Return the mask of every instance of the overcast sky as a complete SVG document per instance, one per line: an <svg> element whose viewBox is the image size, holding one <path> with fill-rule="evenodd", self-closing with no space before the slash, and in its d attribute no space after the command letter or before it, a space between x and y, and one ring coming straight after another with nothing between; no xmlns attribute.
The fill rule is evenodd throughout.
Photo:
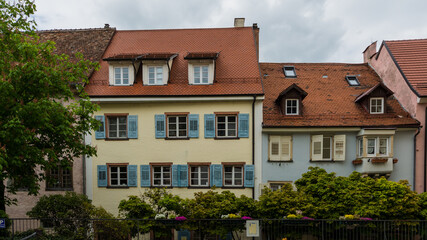
<svg viewBox="0 0 427 240"><path fill-rule="evenodd" d="M83 0L35 0L37 7L35 18L39 30L54 29L95 28L103 27L106 22L118 30L141 29L232 27L236 17L242 17L246 19L245 26L251 26L256 22L260 29L260 61L265 62L343 62L356 63L362 61L362 52L372 41L378 41L378 47L383 40L427 38L427 1L423 0L266 0Z"/></svg>

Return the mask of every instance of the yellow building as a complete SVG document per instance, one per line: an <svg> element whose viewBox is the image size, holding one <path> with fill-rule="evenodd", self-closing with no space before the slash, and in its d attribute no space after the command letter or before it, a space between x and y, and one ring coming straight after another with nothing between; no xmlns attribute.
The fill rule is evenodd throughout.
<svg viewBox="0 0 427 240"><path fill-rule="evenodd" d="M86 138L87 142L98 147L98 157L87 158L87 193L95 205L100 205L116 214L119 201L130 195L138 195L149 188L166 187L174 194L191 198L195 192L206 191L212 187L230 190L239 195L253 196L255 183L260 172L255 166L260 159L261 153L255 150L261 148L262 103L263 92L258 63L258 29L255 23L253 27L236 26L232 28L159 30L117 31L104 54L100 70L92 75L86 89L92 100L100 105L100 109L95 115L104 125L91 136Z"/></svg>

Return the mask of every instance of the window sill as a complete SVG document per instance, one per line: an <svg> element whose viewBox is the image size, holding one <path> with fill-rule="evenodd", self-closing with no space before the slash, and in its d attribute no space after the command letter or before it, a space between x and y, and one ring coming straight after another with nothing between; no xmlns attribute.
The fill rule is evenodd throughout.
<svg viewBox="0 0 427 240"><path fill-rule="evenodd" d="M174 187L170 186L150 186L150 188L162 188L171 189Z"/></svg>
<svg viewBox="0 0 427 240"><path fill-rule="evenodd" d="M129 186L109 186L105 187L108 189L129 189Z"/></svg>
<svg viewBox="0 0 427 240"><path fill-rule="evenodd" d="M244 189L247 187L241 186L223 186L222 189Z"/></svg>
<svg viewBox="0 0 427 240"><path fill-rule="evenodd" d="M105 141L129 141L129 138L105 138Z"/></svg>
<svg viewBox="0 0 427 240"><path fill-rule="evenodd" d="M188 189L209 189L212 187L208 186L189 186Z"/></svg>
<svg viewBox="0 0 427 240"><path fill-rule="evenodd" d="M73 188L46 188L45 191L73 191Z"/></svg>
<svg viewBox="0 0 427 240"><path fill-rule="evenodd" d="M293 162L293 160L292 159L288 160L272 160L268 159L268 162L276 163L274 162L278 163L282 163L285 162L283 163L289 162Z"/></svg>
<svg viewBox="0 0 427 240"><path fill-rule="evenodd" d="M213 139L218 140L238 140L241 138L237 137L216 137Z"/></svg>
<svg viewBox="0 0 427 240"><path fill-rule="evenodd" d="M320 162L318 163L325 162L335 162L335 161L330 159L324 160L314 160L310 159L310 162Z"/></svg>
<svg viewBox="0 0 427 240"><path fill-rule="evenodd" d="M167 140L190 140L190 138L189 137L181 138L172 138L168 137L164 139Z"/></svg>

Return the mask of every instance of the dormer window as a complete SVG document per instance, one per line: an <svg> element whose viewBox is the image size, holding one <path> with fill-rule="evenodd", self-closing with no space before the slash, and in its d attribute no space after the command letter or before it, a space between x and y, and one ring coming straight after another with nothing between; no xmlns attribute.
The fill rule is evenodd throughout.
<svg viewBox="0 0 427 240"><path fill-rule="evenodd" d="M285 76L286 77L291 78L295 78L297 77L296 72L294 66L284 66L283 69Z"/></svg>
<svg viewBox="0 0 427 240"><path fill-rule="evenodd" d="M129 67L114 67L114 85L129 85Z"/></svg>
<svg viewBox="0 0 427 240"><path fill-rule="evenodd" d="M196 85L200 85L213 84L215 73L214 74L215 68L215 61L220 53L215 52L209 53L210 52L204 53L197 53L193 52L188 54L183 58L188 61L188 74L189 84Z"/></svg>
<svg viewBox="0 0 427 240"><path fill-rule="evenodd" d="M109 66L109 84L113 86L126 86L133 85L135 80L135 70L139 68L139 63L134 60L138 56L130 54L131 55L116 55L108 58L102 59L108 62Z"/></svg>
<svg viewBox="0 0 427 240"><path fill-rule="evenodd" d="M348 75L347 74L346 79L350 86L358 86L360 85L359 81L356 76Z"/></svg>
<svg viewBox="0 0 427 240"><path fill-rule="evenodd" d="M163 85L163 66L149 66L148 69L148 85Z"/></svg>
<svg viewBox="0 0 427 240"><path fill-rule="evenodd" d="M298 115L299 113L298 109L299 107L299 100L297 99L286 99L286 115Z"/></svg>
<svg viewBox="0 0 427 240"><path fill-rule="evenodd" d="M167 85L170 75L170 70L172 67L173 59L178 55L173 53L147 53L149 54L144 54L138 57L138 60L141 60L142 64L142 79L143 85Z"/></svg>
<svg viewBox="0 0 427 240"><path fill-rule="evenodd" d="M370 113L373 114L383 114L384 112L384 98L380 97L378 98L370 98Z"/></svg>

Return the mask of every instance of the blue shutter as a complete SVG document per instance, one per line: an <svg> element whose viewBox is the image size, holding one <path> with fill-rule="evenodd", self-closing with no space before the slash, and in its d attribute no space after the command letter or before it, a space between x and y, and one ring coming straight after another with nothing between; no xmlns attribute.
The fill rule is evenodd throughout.
<svg viewBox="0 0 427 240"><path fill-rule="evenodd" d="M127 169L128 171L128 186L131 187L136 187L137 185L137 165L128 165Z"/></svg>
<svg viewBox="0 0 427 240"><path fill-rule="evenodd" d="M175 187L179 187L179 165L172 165L172 186Z"/></svg>
<svg viewBox="0 0 427 240"><path fill-rule="evenodd" d="M239 114L238 116L239 120L238 135L238 137L246 138L249 137L249 114Z"/></svg>
<svg viewBox="0 0 427 240"><path fill-rule="evenodd" d="M95 131L95 138L98 139L105 139L105 117L101 115L97 115L99 116L95 116L95 119L101 122L101 126L99 127L97 131Z"/></svg>
<svg viewBox="0 0 427 240"><path fill-rule="evenodd" d="M205 124L204 122L205 128L205 133L204 131L205 138L214 138L215 136L215 114L205 114L204 116Z"/></svg>
<svg viewBox="0 0 427 240"><path fill-rule="evenodd" d="M189 230L179 230L178 233L178 240L184 240L182 239L191 240L191 234Z"/></svg>
<svg viewBox="0 0 427 240"><path fill-rule="evenodd" d="M245 177L244 178L244 187L254 187L254 165L245 165L244 168L245 172L244 173Z"/></svg>
<svg viewBox="0 0 427 240"><path fill-rule="evenodd" d="M158 138L164 138L166 137L165 116L164 114L156 114L155 117L155 137Z"/></svg>
<svg viewBox="0 0 427 240"><path fill-rule="evenodd" d="M215 186L218 187L222 187L222 170L223 168L221 164L212 164L210 167L210 185L211 187Z"/></svg>
<svg viewBox="0 0 427 240"><path fill-rule="evenodd" d="M98 165L97 168L97 172L98 172L97 176L98 180L98 187L106 187L107 185L107 166L105 165Z"/></svg>
<svg viewBox="0 0 427 240"><path fill-rule="evenodd" d="M197 114L189 114L189 137L192 138L198 138L199 136L199 115Z"/></svg>
<svg viewBox="0 0 427 240"><path fill-rule="evenodd" d="M139 138L138 137L138 116L136 115L129 115L128 118L128 138L133 139Z"/></svg>
<svg viewBox="0 0 427 240"><path fill-rule="evenodd" d="M150 174L150 165L142 165L140 166L141 178L141 187L150 187L151 183Z"/></svg>
<svg viewBox="0 0 427 240"><path fill-rule="evenodd" d="M182 187L188 187L188 166L186 165L179 165L179 186Z"/></svg>

